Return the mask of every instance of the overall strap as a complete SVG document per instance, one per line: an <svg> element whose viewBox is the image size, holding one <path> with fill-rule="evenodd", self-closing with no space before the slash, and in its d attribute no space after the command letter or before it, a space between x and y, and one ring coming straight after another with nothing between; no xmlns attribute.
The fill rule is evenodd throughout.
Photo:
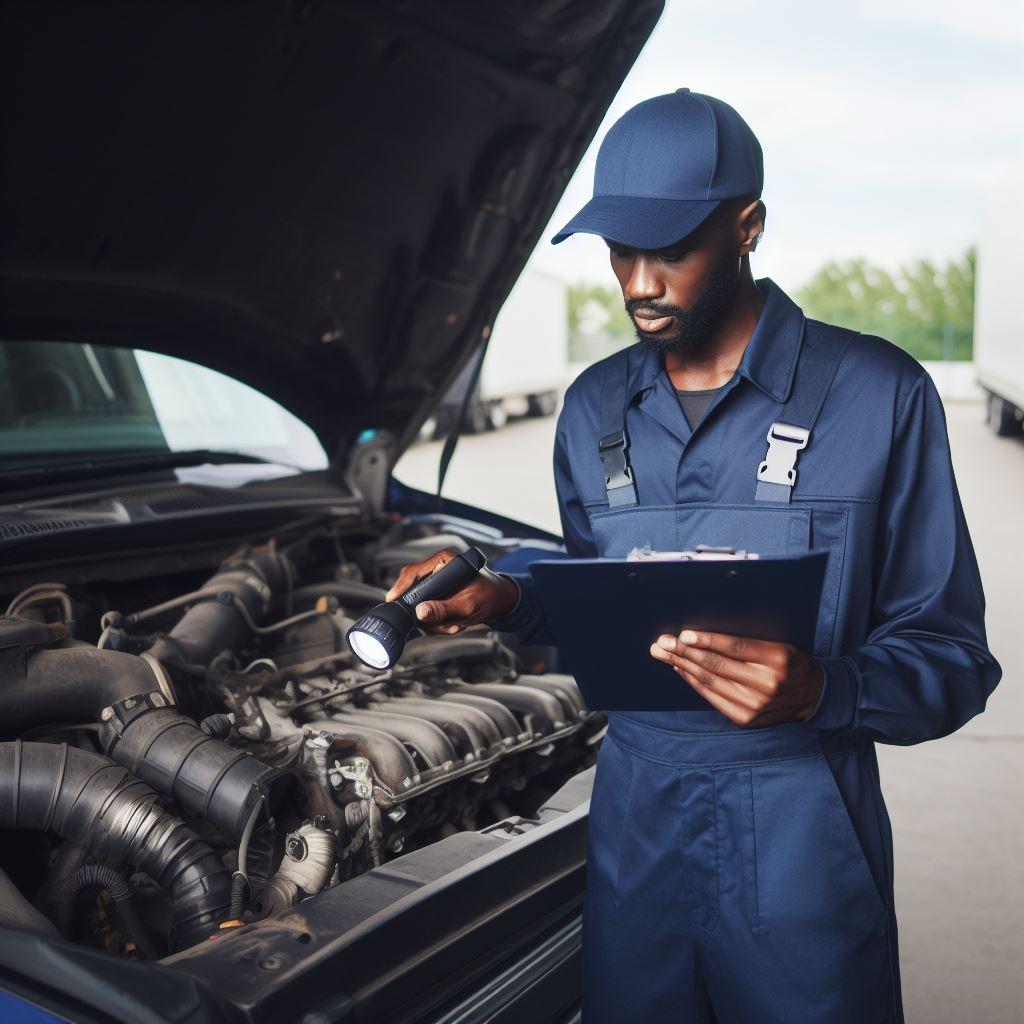
<svg viewBox="0 0 1024 1024"><path fill-rule="evenodd" d="M788 503L796 480L795 464L799 453L808 443L812 429L827 395L841 360L851 340L858 332L841 328L841 336L837 338L833 332L811 332L805 328L790 397L781 409L778 419L772 423L767 435L768 449L766 456L757 467L755 501Z"/></svg>
<svg viewBox="0 0 1024 1024"><path fill-rule="evenodd" d="M628 458L628 440L625 425L629 374L628 348L606 360L602 375L600 407L600 430L598 450L602 462L609 504L612 508L637 504L637 494L632 471Z"/></svg>

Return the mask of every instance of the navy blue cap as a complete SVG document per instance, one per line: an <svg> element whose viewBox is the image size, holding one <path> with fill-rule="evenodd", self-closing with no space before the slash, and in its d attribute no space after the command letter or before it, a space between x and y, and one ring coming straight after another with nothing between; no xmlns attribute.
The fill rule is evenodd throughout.
<svg viewBox="0 0 1024 1024"><path fill-rule="evenodd" d="M699 226L723 199L748 194L760 197L763 187L763 154L756 136L737 112L720 99L683 88L639 102L622 115L607 132L597 154L593 197L550 241L555 245L576 232L598 234L610 240L639 249L660 249L682 239Z"/></svg>

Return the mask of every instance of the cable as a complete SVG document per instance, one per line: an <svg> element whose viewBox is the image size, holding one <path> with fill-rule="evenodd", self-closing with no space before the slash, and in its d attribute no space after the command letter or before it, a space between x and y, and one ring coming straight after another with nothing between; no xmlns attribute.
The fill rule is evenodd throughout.
<svg viewBox="0 0 1024 1024"><path fill-rule="evenodd" d="M73 609L66 585L59 583L44 582L32 585L19 593L12 599L6 611L6 616L16 616L25 608L55 600L61 604L65 623L73 618Z"/></svg>
<svg viewBox="0 0 1024 1024"><path fill-rule="evenodd" d="M245 606L232 592L225 592L230 594L231 603L240 614L248 627L255 635L268 635L304 621L332 614L328 611L309 610L271 624L265 627L258 626Z"/></svg>
<svg viewBox="0 0 1024 1024"><path fill-rule="evenodd" d="M217 600L219 591L214 590L198 590L123 616L121 623L123 627L131 626L187 604Z"/></svg>
<svg viewBox="0 0 1024 1024"><path fill-rule="evenodd" d="M231 883L231 899L228 923L242 920L249 885L247 871L248 851L251 839L257 820L262 809L262 801L258 801L253 809L242 833L238 854L238 869L233 873Z"/></svg>

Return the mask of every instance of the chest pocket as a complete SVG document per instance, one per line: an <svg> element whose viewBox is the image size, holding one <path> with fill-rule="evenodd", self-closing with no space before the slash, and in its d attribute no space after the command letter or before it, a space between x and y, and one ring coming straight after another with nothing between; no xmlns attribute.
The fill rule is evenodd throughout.
<svg viewBox="0 0 1024 1024"><path fill-rule="evenodd" d="M633 548L648 545L655 550L694 550L698 544L726 546L767 555L795 555L822 548L828 551L813 653L820 656L830 656L843 577L848 513L844 510L814 508L801 505L778 505L694 503L685 505L630 506L593 512L589 518L600 557L622 558Z"/></svg>

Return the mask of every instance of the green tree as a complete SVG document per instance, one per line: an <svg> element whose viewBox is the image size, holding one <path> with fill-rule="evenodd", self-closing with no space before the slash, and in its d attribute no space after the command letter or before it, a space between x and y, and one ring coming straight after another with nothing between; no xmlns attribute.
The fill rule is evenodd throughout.
<svg viewBox="0 0 1024 1024"><path fill-rule="evenodd" d="M973 309L976 251L973 246L958 260L953 260L940 268L931 261L921 259L903 267L894 275L861 259L827 263L793 296L809 317L883 337L904 348L918 359L971 359L973 343Z"/></svg>
<svg viewBox="0 0 1024 1024"><path fill-rule="evenodd" d="M803 286L794 292L794 298L809 317L887 338L919 359L971 359L976 250L971 246L962 257L941 267L923 258L902 267L894 274L863 259L828 262ZM571 360L591 362L636 341L635 331L625 311L619 290L595 284L578 283L569 287L569 351Z"/></svg>
<svg viewBox="0 0 1024 1024"><path fill-rule="evenodd" d="M569 345L570 359L574 361L591 362L632 343L637 339L631 322L626 314L621 292L607 286L579 283L570 286L568 291Z"/></svg>

